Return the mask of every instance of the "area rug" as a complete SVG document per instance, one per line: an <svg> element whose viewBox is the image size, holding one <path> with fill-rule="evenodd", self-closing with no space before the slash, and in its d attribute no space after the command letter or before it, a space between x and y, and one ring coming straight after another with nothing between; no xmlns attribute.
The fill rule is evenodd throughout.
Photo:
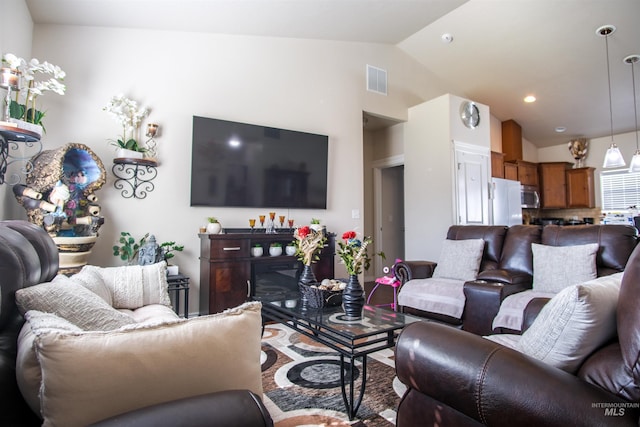
<svg viewBox="0 0 640 427"><path fill-rule="evenodd" d="M350 422L346 414L340 387L340 361L337 352L314 341L307 337L280 324L270 324L265 327L262 342L262 361L264 401L277 427L310 426L358 426L389 427L395 425L396 407L405 389L404 385L396 378L393 357L393 348L370 354L367 363L367 379L364 398L355 418ZM359 391L362 365L357 361L355 365L356 383L356 392Z"/></svg>

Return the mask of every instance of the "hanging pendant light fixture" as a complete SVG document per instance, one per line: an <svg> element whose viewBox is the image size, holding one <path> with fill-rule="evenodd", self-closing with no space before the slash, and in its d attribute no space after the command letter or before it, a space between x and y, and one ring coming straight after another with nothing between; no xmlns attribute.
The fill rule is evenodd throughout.
<svg viewBox="0 0 640 427"><path fill-rule="evenodd" d="M640 55L634 54L636 55L630 55L624 58L624 62L631 65L632 79L632 83L634 106L635 133L636 141L636 150L634 154L630 163L629 172L640 172L640 147L638 133L637 103L635 81L635 77L634 64L640 61Z"/></svg>
<svg viewBox="0 0 640 427"><path fill-rule="evenodd" d="M610 120L610 129L611 143L605 155L603 166L603 168L613 168L626 166L626 164L619 149L613 139L613 129L611 83L609 59L608 38L616 29L614 25L606 25L598 28L596 31L597 34L605 38L607 72L609 100Z"/></svg>

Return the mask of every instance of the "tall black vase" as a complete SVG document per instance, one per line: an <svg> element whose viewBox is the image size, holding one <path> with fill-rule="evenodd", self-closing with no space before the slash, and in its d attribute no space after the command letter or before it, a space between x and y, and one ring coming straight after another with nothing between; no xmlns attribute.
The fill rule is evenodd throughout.
<svg viewBox="0 0 640 427"><path fill-rule="evenodd" d="M317 280L313 271L310 265L304 265L301 275L299 279L299 283L309 286L317 283ZM307 309L309 302L305 292L301 292L301 302L303 309Z"/></svg>
<svg viewBox="0 0 640 427"><path fill-rule="evenodd" d="M343 303L342 304L347 320L358 320L362 318L362 312L365 301L363 288L359 282L357 275L350 275L349 280L343 292L342 299Z"/></svg>
<svg viewBox="0 0 640 427"><path fill-rule="evenodd" d="M317 280L313 271L310 265L304 265L301 275L299 279L299 282L307 285L311 285L317 283Z"/></svg>

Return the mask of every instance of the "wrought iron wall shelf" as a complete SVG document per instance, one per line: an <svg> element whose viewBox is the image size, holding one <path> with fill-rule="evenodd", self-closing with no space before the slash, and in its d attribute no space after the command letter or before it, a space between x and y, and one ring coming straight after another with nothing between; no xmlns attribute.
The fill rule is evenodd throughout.
<svg viewBox="0 0 640 427"><path fill-rule="evenodd" d="M42 151L42 145L40 137L37 133L11 126L0 124L0 185L5 183L5 176L8 166L16 162L24 162L25 166L22 168L22 172L25 176L30 167L30 159ZM26 156L20 156L11 154L11 150L18 150L18 143L24 143L27 148L31 148L37 145L37 152ZM13 174L11 182L6 182L10 185L18 184L21 179L19 174Z"/></svg>
<svg viewBox="0 0 640 427"><path fill-rule="evenodd" d="M153 191L155 187L152 181L157 177L157 161L146 159L120 158L115 158L112 171L116 179L114 186L116 189L121 190L121 195L125 198L133 198L142 199L146 198L147 194Z"/></svg>

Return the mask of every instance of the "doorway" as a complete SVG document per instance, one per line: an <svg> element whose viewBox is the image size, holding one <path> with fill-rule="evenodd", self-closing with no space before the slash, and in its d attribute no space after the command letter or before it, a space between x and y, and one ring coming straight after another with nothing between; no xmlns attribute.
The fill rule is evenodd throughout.
<svg viewBox="0 0 640 427"><path fill-rule="evenodd" d="M372 261L370 269L365 272L365 281L371 281L384 275L383 268L392 266L396 258L404 259L405 248L404 223L404 129L402 121L369 113L363 111L363 159L364 181L364 205L365 209L363 234L373 237L373 244L370 253ZM385 252L386 259L371 254Z"/></svg>
<svg viewBox="0 0 640 427"><path fill-rule="evenodd" d="M392 266L396 259L404 259L405 237L404 210L404 156L395 156L394 157L374 162L374 228L375 234L374 238L375 252L384 252L386 260L376 256L373 261L373 270L376 278L384 275L383 268Z"/></svg>

